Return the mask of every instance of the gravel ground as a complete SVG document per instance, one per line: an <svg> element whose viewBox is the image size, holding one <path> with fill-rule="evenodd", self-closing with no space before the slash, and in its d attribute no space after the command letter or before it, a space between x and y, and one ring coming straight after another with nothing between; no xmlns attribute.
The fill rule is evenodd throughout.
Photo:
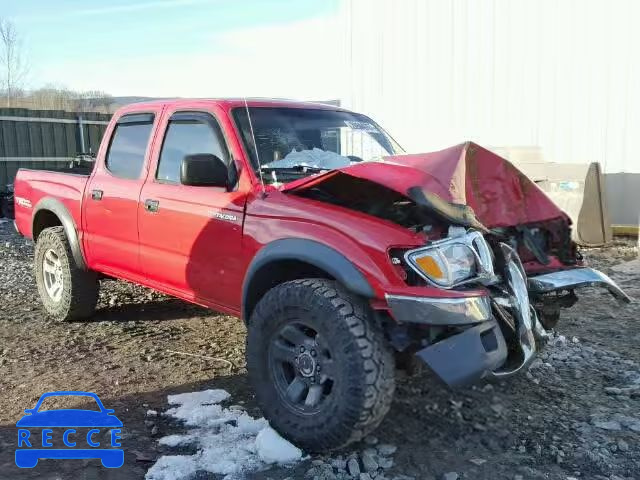
<svg viewBox="0 0 640 480"><path fill-rule="evenodd" d="M175 449L158 446L157 438L186 430L163 415L146 416L147 410L167 411L167 394L222 387L253 416L259 416L244 370L244 327L239 320L202 309L125 282L103 281L98 312L89 322L53 323L43 315L32 275L32 244L14 234L8 222L0 227L0 479L139 479L161 454L176 454ZM408 480L412 479L640 479L640 332L638 303L622 308L601 290L584 291L580 303L564 313L555 336L527 374L506 383L480 385L459 391L448 390L428 373L410 377L400 376L391 412L373 436L343 452L327 457L314 456L291 468L276 467L246 475L250 479L305 478L323 480L347 478ZM15 468L16 422L43 392L53 390L84 390L96 392L108 408L113 408L124 424L125 466L115 470L103 469L96 460L42 461L33 470ZM586 259L613 277L630 295L640 299L640 261L625 263L638 257L636 244L619 240L610 248L585 250ZM222 478L202 472L197 478Z"/></svg>

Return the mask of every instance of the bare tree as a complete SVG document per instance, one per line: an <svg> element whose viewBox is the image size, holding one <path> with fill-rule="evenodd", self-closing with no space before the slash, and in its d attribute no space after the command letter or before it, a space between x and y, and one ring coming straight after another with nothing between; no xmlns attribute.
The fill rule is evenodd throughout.
<svg viewBox="0 0 640 480"><path fill-rule="evenodd" d="M28 104L30 108L44 109L63 110L71 111L75 110L74 100L75 94L71 91L64 87L50 84L36 90L26 93L23 100ZM15 102L20 105L23 102Z"/></svg>
<svg viewBox="0 0 640 480"><path fill-rule="evenodd" d="M10 107L13 98L22 90L28 71L28 65L23 54L23 47L22 40L15 26L11 21L4 19L0 19L0 65L3 67L2 86L6 96L7 107Z"/></svg>
<svg viewBox="0 0 640 480"><path fill-rule="evenodd" d="M75 108L79 111L109 111L110 108L115 102L110 94L99 90L91 90L89 91L81 92L76 94L77 103Z"/></svg>
<svg viewBox="0 0 640 480"><path fill-rule="evenodd" d="M18 95L14 95L11 101L12 106L23 108L51 110L62 110L72 112L95 112L112 113L118 105L111 95L105 92L97 90L87 91L76 91L68 89L64 85L54 84L47 84L37 89L21 91Z"/></svg>

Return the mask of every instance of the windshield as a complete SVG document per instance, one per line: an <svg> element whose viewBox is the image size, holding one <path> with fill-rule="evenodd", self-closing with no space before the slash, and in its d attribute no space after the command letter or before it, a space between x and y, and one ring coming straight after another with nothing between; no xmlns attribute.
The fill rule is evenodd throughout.
<svg viewBox="0 0 640 480"><path fill-rule="evenodd" d="M265 183L276 185L317 173L362 162L381 161L383 156L402 153L402 149L378 126L366 116L349 112L307 108L267 107L249 107L251 125L248 120L246 107L234 109L233 115L252 163L255 172L260 177L259 164L261 164L262 176ZM259 162L256 153L251 127L255 136Z"/></svg>

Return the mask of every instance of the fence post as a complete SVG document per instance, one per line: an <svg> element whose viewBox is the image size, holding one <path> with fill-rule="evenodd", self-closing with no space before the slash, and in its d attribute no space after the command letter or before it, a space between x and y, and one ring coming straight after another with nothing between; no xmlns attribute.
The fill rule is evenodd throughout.
<svg viewBox="0 0 640 480"><path fill-rule="evenodd" d="M78 152L82 154L86 153L85 144L84 132L83 119L82 115L78 115L77 119L78 121L78 128L80 140L80 152Z"/></svg>

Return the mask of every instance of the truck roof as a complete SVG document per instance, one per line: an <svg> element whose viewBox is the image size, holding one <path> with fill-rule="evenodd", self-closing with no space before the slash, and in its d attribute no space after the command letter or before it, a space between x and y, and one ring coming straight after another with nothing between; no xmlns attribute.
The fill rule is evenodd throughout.
<svg viewBox="0 0 640 480"><path fill-rule="evenodd" d="M277 107L300 108L309 108L346 111L348 110L332 104L326 103L303 101L275 98L248 98L239 97L235 98L180 98L164 99L134 103L127 105L121 108L129 112L143 110L151 106L165 105L170 107L175 106L185 106L198 105L200 106L208 104L218 105L228 110L237 107L244 107L246 103L250 107Z"/></svg>

